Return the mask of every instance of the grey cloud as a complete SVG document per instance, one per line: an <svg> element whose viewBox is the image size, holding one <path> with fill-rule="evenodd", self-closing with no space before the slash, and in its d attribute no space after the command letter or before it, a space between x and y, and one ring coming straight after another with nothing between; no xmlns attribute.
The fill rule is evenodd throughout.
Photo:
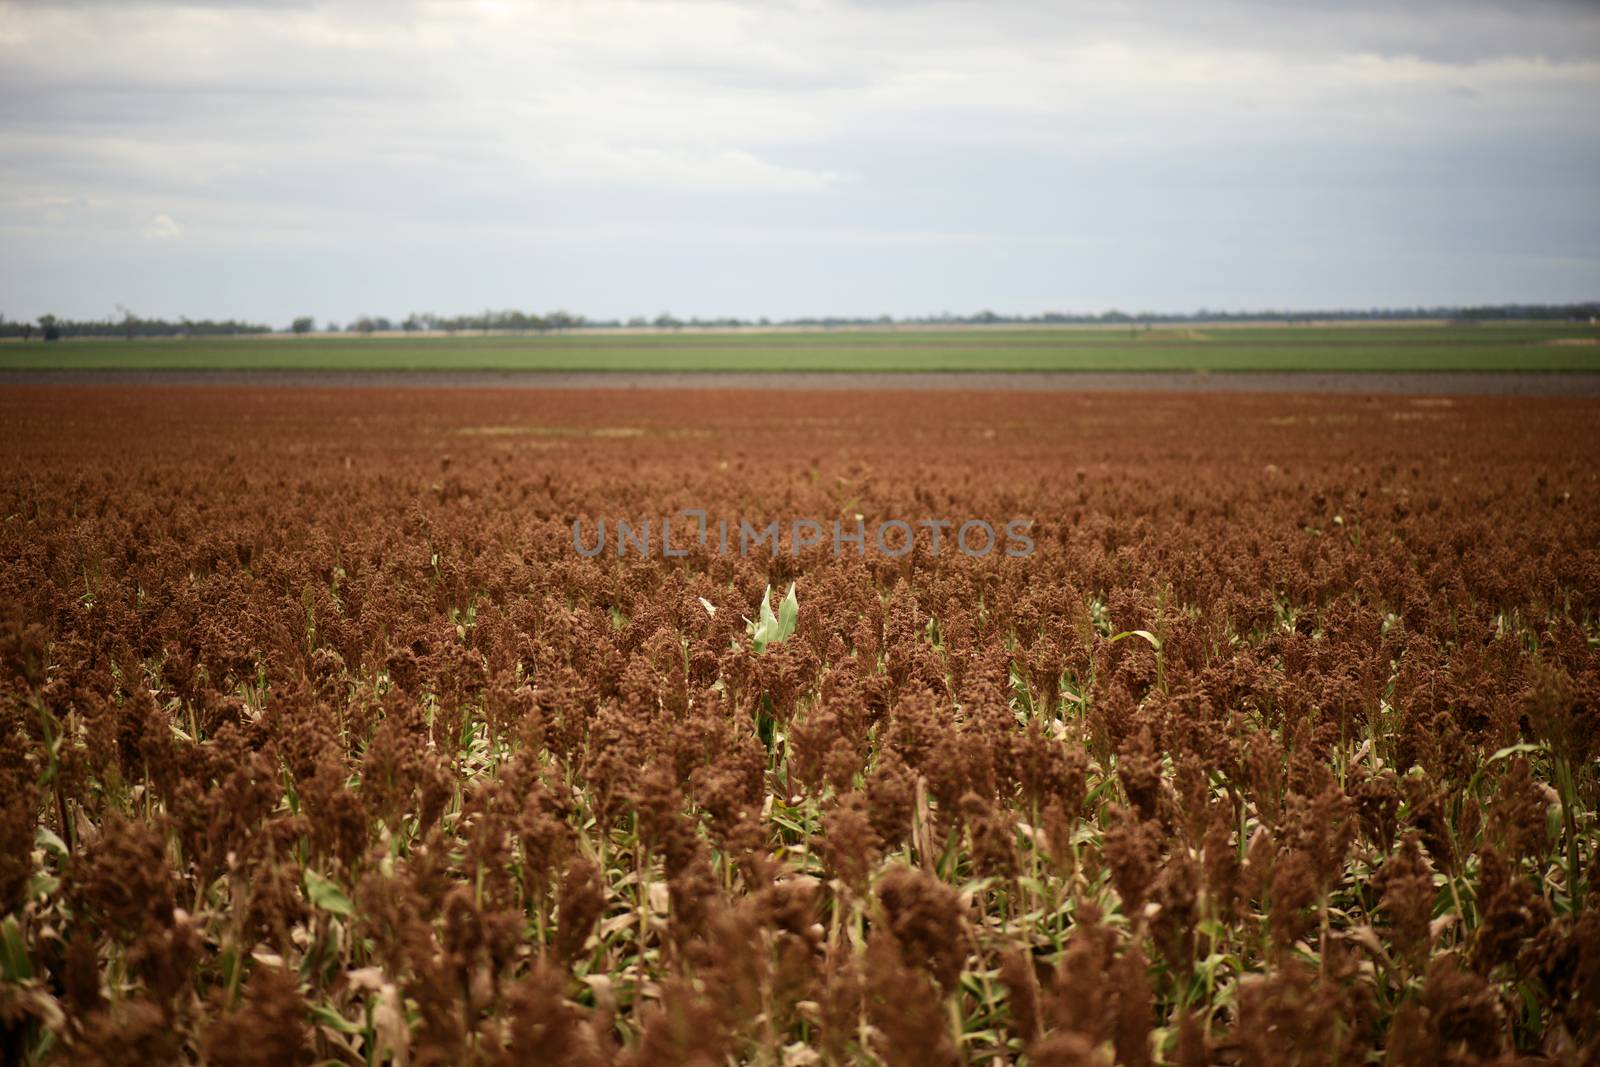
<svg viewBox="0 0 1600 1067"><path fill-rule="evenodd" d="M1205 4L993 2L592 3L497 7L445 4L0 4L0 313L106 314L119 302L151 314L229 314L270 319L504 306L571 306L593 315L891 313L994 308L1228 307L1592 298L1600 293L1600 53L1596 7L1553 3L1272 4L1233 0Z"/></svg>
<svg viewBox="0 0 1600 1067"><path fill-rule="evenodd" d="M1385 56L1412 56L1453 65L1510 57L1542 58L1560 62L1600 59L1600 5L1588 0L1410 0L1298 0L1291 5L1278 0L1214 0L1201 4L1178 0L1126 0L1116 4L1027 0L1020 4L992 5L978 0L848 0L853 8L890 11L957 11L966 7L986 7L997 23L1074 30L1088 38L1139 35L1236 48L1309 53L1368 53Z"/></svg>

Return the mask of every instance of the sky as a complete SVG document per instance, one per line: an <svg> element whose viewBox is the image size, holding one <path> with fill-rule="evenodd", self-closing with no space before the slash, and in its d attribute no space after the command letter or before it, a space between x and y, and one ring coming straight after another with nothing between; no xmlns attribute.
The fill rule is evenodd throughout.
<svg viewBox="0 0 1600 1067"><path fill-rule="evenodd" d="M300 313L347 323L358 315L565 309L592 317L842 315L1359 308L1600 299L1600 3L1492 2L989 0L957 4L904 0L541 0L537 2L0 2L0 315L239 317L281 326Z"/></svg>

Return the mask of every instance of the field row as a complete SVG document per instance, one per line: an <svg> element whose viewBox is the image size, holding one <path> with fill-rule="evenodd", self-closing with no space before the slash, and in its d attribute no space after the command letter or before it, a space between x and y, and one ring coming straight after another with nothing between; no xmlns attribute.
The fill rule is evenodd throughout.
<svg viewBox="0 0 1600 1067"><path fill-rule="evenodd" d="M0 369L446 370L668 372L742 371L913 372L917 371L1016 372L1213 371L1217 372L1600 371L1600 333L1591 325L1322 327L1081 330L1073 329L855 330L754 333L625 333L594 330L542 336L318 337L114 341L92 340L0 344Z"/></svg>

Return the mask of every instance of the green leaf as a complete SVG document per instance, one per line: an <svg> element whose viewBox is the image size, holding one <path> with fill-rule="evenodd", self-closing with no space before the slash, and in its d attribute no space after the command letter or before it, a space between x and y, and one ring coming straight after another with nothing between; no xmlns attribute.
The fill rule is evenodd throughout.
<svg viewBox="0 0 1600 1067"><path fill-rule="evenodd" d="M47 871L36 871L30 877L28 884L28 894L32 897L46 897L56 892L60 885L60 879Z"/></svg>
<svg viewBox="0 0 1600 1067"><path fill-rule="evenodd" d="M791 832L803 838L809 836L807 828L799 822L791 818L774 813L770 817L770 821Z"/></svg>
<svg viewBox="0 0 1600 1067"><path fill-rule="evenodd" d="M1148 630L1139 629L1122 632L1110 637L1110 641L1114 643L1130 636L1138 636L1147 641L1156 651L1160 651L1162 646L1159 638Z"/></svg>
<svg viewBox="0 0 1600 1067"><path fill-rule="evenodd" d="M66 856L69 850L64 842L55 832L44 826L39 826L36 830L34 838L35 845L58 856Z"/></svg>
<svg viewBox="0 0 1600 1067"><path fill-rule="evenodd" d="M1044 880L1027 876L1020 876L1017 880L1020 887L1040 897L1046 897L1049 893L1049 888Z"/></svg>
<svg viewBox="0 0 1600 1067"><path fill-rule="evenodd" d="M366 1027L348 1020L332 1007L325 1005L316 1005L311 1007L311 1013L318 1021L336 1031L341 1033L353 1035L366 1033Z"/></svg>
<svg viewBox="0 0 1600 1067"><path fill-rule="evenodd" d="M1546 746L1541 743L1518 743L1498 750L1488 758L1487 763L1492 763L1512 755L1533 753L1546 751Z"/></svg>
<svg viewBox="0 0 1600 1067"><path fill-rule="evenodd" d="M308 899L317 908L342 917L350 917L353 913L353 906L348 896L336 883L308 869L305 873L305 886Z"/></svg>
<svg viewBox="0 0 1600 1067"><path fill-rule="evenodd" d="M959 887L958 895L964 897L984 892L999 880L993 877L982 877L969 880Z"/></svg>
<svg viewBox="0 0 1600 1067"><path fill-rule="evenodd" d="M1548 751L1547 746L1541 743L1519 743L1499 749L1484 761L1474 773L1468 784L1468 793L1476 794L1478 785L1483 775L1493 763L1514 755L1529 754Z"/></svg>
<svg viewBox="0 0 1600 1067"><path fill-rule="evenodd" d="M764 591L756 622L747 622L747 629L752 639L753 646L757 652L762 652L767 645L785 640L794 632L797 622L799 606L796 594L795 585L792 581L780 606L778 614L774 614L770 604L771 592L770 584Z"/></svg>
<svg viewBox="0 0 1600 1067"><path fill-rule="evenodd" d="M0 925L0 977L13 982L23 981L33 976L31 964L19 925L14 916L7 916Z"/></svg>
<svg viewBox="0 0 1600 1067"><path fill-rule="evenodd" d="M786 595L780 604L776 621L777 633L773 641L783 641L793 634L797 625L799 607L796 592L795 582L791 582Z"/></svg>

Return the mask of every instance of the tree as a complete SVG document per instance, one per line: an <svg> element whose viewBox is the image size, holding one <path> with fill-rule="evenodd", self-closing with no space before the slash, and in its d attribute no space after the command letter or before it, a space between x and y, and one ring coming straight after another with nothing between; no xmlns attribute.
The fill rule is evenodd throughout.
<svg viewBox="0 0 1600 1067"><path fill-rule="evenodd" d="M301 316L294 319L291 326L293 333L300 335L308 334L314 330L315 323L313 317L309 316Z"/></svg>
<svg viewBox="0 0 1600 1067"><path fill-rule="evenodd" d="M358 318L351 326L350 328L365 335L370 335L377 327L373 319L369 316L363 315Z"/></svg>
<svg viewBox="0 0 1600 1067"><path fill-rule="evenodd" d="M43 340L48 342L59 341L61 333L56 316L52 314L45 314L38 319L41 328Z"/></svg>

